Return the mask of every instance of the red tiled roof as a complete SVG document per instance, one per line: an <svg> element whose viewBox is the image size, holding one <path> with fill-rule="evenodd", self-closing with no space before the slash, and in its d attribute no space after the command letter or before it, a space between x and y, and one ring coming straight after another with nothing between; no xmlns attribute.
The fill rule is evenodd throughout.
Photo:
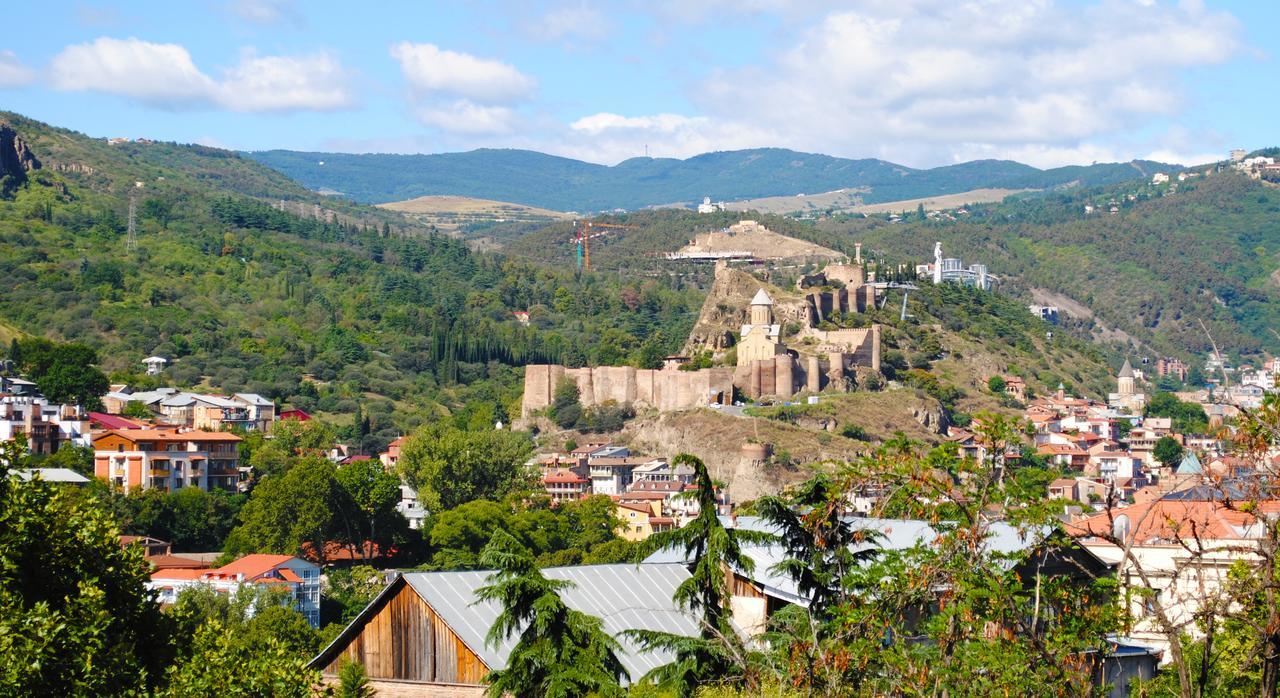
<svg viewBox="0 0 1280 698"><path fill-rule="evenodd" d="M168 568L155 570L151 575L152 581L178 581L195 580L200 578L209 570L203 569Z"/></svg>
<svg viewBox="0 0 1280 698"><path fill-rule="evenodd" d="M1174 500L1158 500L1137 504L1090 517L1066 526L1073 535L1084 536L1111 532L1116 518L1123 515L1128 518L1131 534L1136 542L1190 540L1197 536L1203 539L1231 539L1241 535L1241 529L1254 523L1256 519L1250 514L1230 509L1218 502ZM1263 511L1275 511L1280 502L1261 502Z"/></svg>
<svg viewBox="0 0 1280 698"><path fill-rule="evenodd" d="M104 429L141 429L147 426L145 423L116 415L97 412L89 412L88 416L92 426Z"/></svg>
<svg viewBox="0 0 1280 698"><path fill-rule="evenodd" d="M241 437L228 432L194 431L180 432L148 428L144 429L109 429L95 435L92 440L96 441L108 435L117 435L132 441L219 441L241 442Z"/></svg>
<svg viewBox="0 0 1280 698"><path fill-rule="evenodd" d="M589 481L569 469L560 468L551 471L545 474L542 481L547 484L585 484Z"/></svg>
<svg viewBox="0 0 1280 698"><path fill-rule="evenodd" d="M207 569L211 566L206 562L186 557L171 555L157 555L147 557L146 560L157 570L183 569L202 570Z"/></svg>
<svg viewBox="0 0 1280 698"><path fill-rule="evenodd" d="M250 554L211 572L220 575L243 575L248 579L252 579L266 573L284 563L294 559L294 556L286 555L260 554Z"/></svg>
<svg viewBox="0 0 1280 698"><path fill-rule="evenodd" d="M299 421L309 421L312 417L306 411L299 409L291 409L280 412L279 419L283 420L288 419L296 419Z"/></svg>

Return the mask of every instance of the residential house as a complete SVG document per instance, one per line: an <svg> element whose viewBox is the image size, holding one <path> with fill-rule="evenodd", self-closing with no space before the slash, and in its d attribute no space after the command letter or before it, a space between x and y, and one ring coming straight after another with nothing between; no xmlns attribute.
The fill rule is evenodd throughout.
<svg viewBox="0 0 1280 698"><path fill-rule="evenodd" d="M40 394L36 383L15 377L0 376L0 394L18 397L38 397Z"/></svg>
<svg viewBox="0 0 1280 698"><path fill-rule="evenodd" d="M614 516L623 523L618 533L621 538L632 541L647 540L653 533L675 529L675 518L663 515L661 498L633 498L631 502L615 502Z"/></svg>
<svg viewBox="0 0 1280 698"><path fill-rule="evenodd" d="M31 396L0 395L0 442L8 441L20 434L26 436L28 451L33 454L53 454L64 444L82 447L89 447L91 428L85 412L78 405L51 405L43 396Z"/></svg>
<svg viewBox="0 0 1280 698"><path fill-rule="evenodd" d="M633 468L650 463L651 459L642 457L613 456L593 457L588 459L588 476L591 482L591 489L594 494L617 495L626 491L633 481Z"/></svg>
<svg viewBox="0 0 1280 698"><path fill-rule="evenodd" d="M91 480L68 468L25 468L10 471L10 475L24 481L28 481L38 478L43 482L56 483L68 485L81 486L88 484Z"/></svg>
<svg viewBox="0 0 1280 698"><path fill-rule="evenodd" d="M1232 601L1226 584L1231 567L1241 561L1252 563L1261 559L1248 549L1257 545L1266 525L1251 514L1229 508L1220 502L1177 499L1165 497L1098 514L1068 525L1067 530L1078 537L1082 546L1109 564L1119 567L1121 584L1141 590L1144 586L1137 571L1140 565L1168 618L1179 630L1197 638L1203 634L1195 618L1205 604L1224 604ZM1154 604L1145 594L1118 594L1130 604L1130 612L1136 620L1128 635L1141 643L1168 650L1168 640L1156 618ZM1270 516L1280 510L1280 502L1264 502L1260 512ZM1127 559L1115 541L1131 545L1132 559Z"/></svg>
<svg viewBox="0 0 1280 698"><path fill-rule="evenodd" d="M491 643L486 637L502 609L496 601L478 599L477 590L490 582L491 571L408 572L398 576L309 664L328 678L335 678L341 666L350 660L362 665L378 695L431 695L480 698L487 690L483 680L491 671L505 668L518 636ZM650 630L691 637L699 635L698 620L671 600L677 587L690 577L684 564L620 564L544 568L540 572L551 579L570 583L560 592L567 607L601 619L603 630L619 642L618 658L632 681L676 659L669 650L644 647L625 631Z"/></svg>
<svg viewBox="0 0 1280 698"><path fill-rule="evenodd" d="M95 451L95 475L118 487L126 489L138 488L171 491L187 486L196 486L203 490L221 489L232 492L237 490L240 479L238 446L242 439L231 433L219 432L149 429L106 430L92 437Z"/></svg>
<svg viewBox="0 0 1280 698"><path fill-rule="evenodd" d="M387 450L379 455L379 460L387 470L395 470L399 460L402 448L408 437L404 436L399 436L388 444Z"/></svg>
<svg viewBox="0 0 1280 698"><path fill-rule="evenodd" d="M297 557L285 555L251 554L216 569L165 568L154 571L146 587L157 592L160 603L173 604L182 590L202 585L210 587L216 591L234 596L246 584L263 585L286 589L293 598L294 606L314 628L318 628L320 620L321 572L317 565Z"/></svg>
<svg viewBox="0 0 1280 698"><path fill-rule="evenodd" d="M591 494L592 481L573 469L565 468L548 469L543 473L542 482L544 490L555 504L567 501L575 501L584 499Z"/></svg>

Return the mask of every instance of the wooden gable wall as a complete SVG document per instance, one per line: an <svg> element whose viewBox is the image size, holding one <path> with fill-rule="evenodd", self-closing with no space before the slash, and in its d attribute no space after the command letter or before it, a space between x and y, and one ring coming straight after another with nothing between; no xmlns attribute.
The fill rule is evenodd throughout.
<svg viewBox="0 0 1280 698"><path fill-rule="evenodd" d="M434 611L408 584L400 584L398 590L383 603L331 661L323 667L323 673L335 675L343 661L356 661L363 664L370 678L446 683L481 684L490 669L453 632Z"/></svg>

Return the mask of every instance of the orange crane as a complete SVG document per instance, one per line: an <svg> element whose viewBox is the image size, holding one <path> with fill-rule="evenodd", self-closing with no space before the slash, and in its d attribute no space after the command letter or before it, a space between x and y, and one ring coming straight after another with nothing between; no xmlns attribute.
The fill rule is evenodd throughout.
<svg viewBox="0 0 1280 698"><path fill-rule="evenodd" d="M574 221L575 235L572 241L577 243L577 258L579 270L590 270L589 240L593 237L600 237L611 231L607 229L633 229L637 227L633 225L603 223L588 221ZM606 229L600 232L592 232L593 229Z"/></svg>

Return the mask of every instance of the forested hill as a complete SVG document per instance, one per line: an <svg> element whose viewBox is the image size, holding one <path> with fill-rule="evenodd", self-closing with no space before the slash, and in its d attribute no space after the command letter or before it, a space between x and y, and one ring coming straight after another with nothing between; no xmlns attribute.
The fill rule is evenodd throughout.
<svg viewBox="0 0 1280 698"><path fill-rule="evenodd" d="M457 195L499 200L564 211L599 211L701 201L704 196L726 201L771 196L820 193L844 189L860 189L865 203L887 202L986 188L1041 189L1065 186L1094 186L1150 178L1155 171L1176 171L1176 166L1140 161L1041 170L1011 161L986 160L921 170L875 159L848 159L773 148L708 153L685 159L633 158L610 167L524 150L482 149L469 152L419 155L317 153L276 150L245 154L315 190L335 191L360 202L382 203L429 195Z"/></svg>
<svg viewBox="0 0 1280 698"><path fill-rule="evenodd" d="M371 416L374 448L433 414L449 414L463 425L508 421L519 398L519 366L531 361L584 362L652 361L680 347L703 300L696 290L675 289L666 281L583 275L473 252L459 241L408 227L393 213L335 203L332 215L314 205L316 197L271 170L236 154L197 146L139 143L116 145L7 114L0 115L14 137L0 160L9 166L31 156L41 167L6 173L0 193L0 274L6 281L0 297L0 326L48 338L89 342L114 380L143 385L140 360L155 353L172 359L166 378L174 384L223 391L254 391L308 410ZM126 231L131 197L136 203L136 244L130 244ZM533 310L528 328L513 320L514 310Z"/></svg>
<svg viewBox="0 0 1280 698"><path fill-rule="evenodd" d="M1212 349L1201 320L1224 351L1248 354L1260 352L1280 353L1280 250L1280 187L1228 171L1159 186L1134 184L1055 194L974 207L957 221L909 219L893 225L880 218L828 220L816 225L824 234L861 239L868 247L902 259L927 260L935 241L941 241L947 256L961 257L966 264L981 262L1004 279L1004 293L1018 293L1030 301L1032 288L1048 290L1085 305L1108 328L1119 329L1146 344L1149 351L1199 355Z"/></svg>

